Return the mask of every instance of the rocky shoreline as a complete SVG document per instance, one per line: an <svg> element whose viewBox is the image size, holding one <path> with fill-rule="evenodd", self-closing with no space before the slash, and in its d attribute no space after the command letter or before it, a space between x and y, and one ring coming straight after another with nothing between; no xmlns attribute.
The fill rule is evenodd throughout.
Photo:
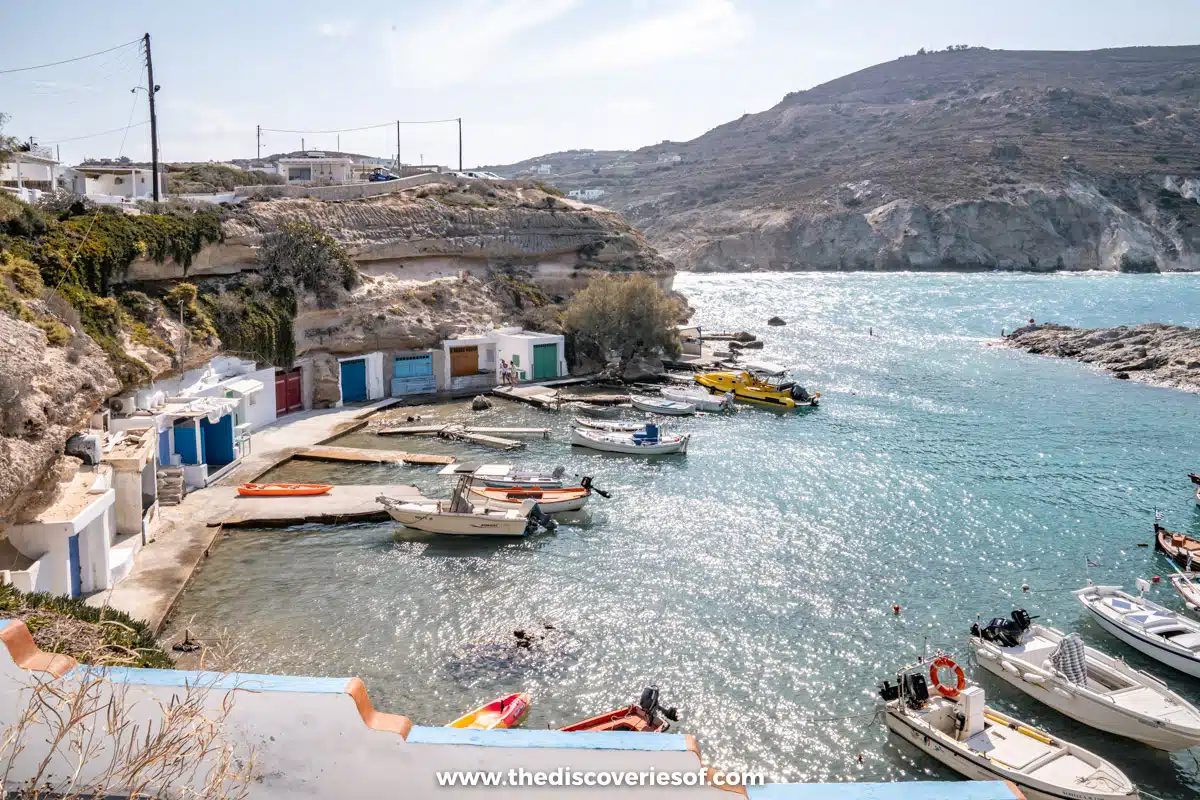
<svg viewBox="0 0 1200 800"><path fill-rule="evenodd" d="M1035 354L1072 359L1097 366L1113 373L1115 378L1136 380L1147 384L1200 393L1200 329L1157 323L1090 329L1048 323L1023 326L1004 337L1007 345Z"/></svg>

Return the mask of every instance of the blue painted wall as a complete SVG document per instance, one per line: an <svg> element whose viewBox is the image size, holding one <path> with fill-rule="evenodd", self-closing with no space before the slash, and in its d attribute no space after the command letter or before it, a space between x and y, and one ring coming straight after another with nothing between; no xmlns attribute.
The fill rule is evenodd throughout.
<svg viewBox="0 0 1200 800"><path fill-rule="evenodd" d="M233 418L231 414L227 414L214 423L210 423L206 418L201 420L202 447L206 462L213 467L219 467L233 462L235 458Z"/></svg>
<svg viewBox="0 0 1200 800"><path fill-rule="evenodd" d="M175 453L181 456L182 464L193 465L201 463L194 428L190 419L183 424L174 426Z"/></svg>
<svg viewBox="0 0 1200 800"><path fill-rule="evenodd" d="M366 364L364 359L357 359L352 361L348 361L340 363L340 380L342 399L344 403L365 401L367 399Z"/></svg>
<svg viewBox="0 0 1200 800"><path fill-rule="evenodd" d="M170 464L171 450L170 436L171 432L169 428L160 432L158 439L158 449L157 458L160 466Z"/></svg>

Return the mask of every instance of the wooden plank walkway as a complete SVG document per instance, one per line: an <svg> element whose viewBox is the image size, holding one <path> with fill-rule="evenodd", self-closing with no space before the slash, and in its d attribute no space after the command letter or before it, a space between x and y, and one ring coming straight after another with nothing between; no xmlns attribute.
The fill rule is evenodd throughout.
<svg viewBox="0 0 1200 800"><path fill-rule="evenodd" d="M589 403L595 405L618 405L630 403L630 394L611 394L591 394L587 395L567 394L562 395L563 402L578 402Z"/></svg>
<svg viewBox="0 0 1200 800"><path fill-rule="evenodd" d="M535 385L535 386L505 386L493 388L491 393L495 396L552 410L558 410L561 403L560 394L557 390Z"/></svg>
<svg viewBox="0 0 1200 800"><path fill-rule="evenodd" d="M443 425L397 426L381 425L372 429L374 433L381 435L430 435L453 441L465 441L506 450L518 449L526 446L521 441L500 437L492 434L536 435L548 440L550 432L549 428L516 428L467 426L452 423Z"/></svg>
<svg viewBox="0 0 1200 800"><path fill-rule="evenodd" d="M311 460L368 463L393 464L442 465L454 463L456 460L454 456L425 454L402 451L330 446L317 446L301 450L294 454L294 458Z"/></svg>

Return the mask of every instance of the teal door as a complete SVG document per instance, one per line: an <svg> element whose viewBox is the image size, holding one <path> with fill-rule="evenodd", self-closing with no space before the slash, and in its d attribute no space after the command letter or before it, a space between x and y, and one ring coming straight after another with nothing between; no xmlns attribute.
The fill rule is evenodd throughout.
<svg viewBox="0 0 1200 800"><path fill-rule="evenodd" d="M435 392L436 382L433 372L432 357L430 353L414 355L400 356L395 357L391 390L391 395L396 396L400 395Z"/></svg>
<svg viewBox="0 0 1200 800"><path fill-rule="evenodd" d="M342 362L340 366L340 378L342 399L344 403L360 402L367 400L366 370L365 358Z"/></svg>
<svg viewBox="0 0 1200 800"><path fill-rule="evenodd" d="M534 380L558 377L558 344L545 344L533 346L533 376Z"/></svg>

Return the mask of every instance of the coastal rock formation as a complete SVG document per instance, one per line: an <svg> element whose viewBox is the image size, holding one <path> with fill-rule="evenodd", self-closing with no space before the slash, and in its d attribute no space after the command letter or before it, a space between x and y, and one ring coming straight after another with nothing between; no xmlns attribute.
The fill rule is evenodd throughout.
<svg viewBox="0 0 1200 800"><path fill-rule="evenodd" d="M689 142L664 142L634 151L566 151L492 169L514 177L545 163L555 171L550 180L563 189L603 189L603 204L624 212L682 270L1114 270L1132 272L1200 269L1200 183L1194 175L1200 139L1200 101L1194 76L1200 68L1200 46L1127 48L1084 52L999 51L976 47L921 53L878 65L786 97L771 109L730 121Z"/></svg>
<svg viewBox="0 0 1200 800"><path fill-rule="evenodd" d="M1115 377L1136 380L1154 385L1200 392L1200 329L1156 323L1148 323L1131 327L1125 326L1101 329L1084 329L1054 324L1029 325L1018 329L1005 337L1007 344L1033 353L1073 359L1098 366L1115 373Z"/></svg>
<svg viewBox="0 0 1200 800"><path fill-rule="evenodd" d="M55 483L54 465L62 456L66 439L84 425L105 398L119 390L119 382L100 349L85 335L74 331L70 342L62 346L50 346L47 336L36 326L0 313L0 388L0 523L16 519L26 505L35 504L43 489Z"/></svg>

